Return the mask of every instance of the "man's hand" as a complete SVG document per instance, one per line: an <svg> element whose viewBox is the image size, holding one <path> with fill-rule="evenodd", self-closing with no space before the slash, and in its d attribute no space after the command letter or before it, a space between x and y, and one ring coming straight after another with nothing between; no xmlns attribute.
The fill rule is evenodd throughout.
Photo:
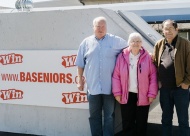
<svg viewBox="0 0 190 136"><path fill-rule="evenodd" d="M184 84L186 83L181 83L180 85L182 89L188 89L189 87L189 85Z"/></svg>
<svg viewBox="0 0 190 136"><path fill-rule="evenodd" d="M79 82L78 80L77 88L81 91L85 90L84 89L84 82L85 84L84 78L80 77L79 78Z"/></svg>
<svg viewBox="0 0 190 136"><path fill-rule="evenodd" d="M82 68L78 66L77 69L78 77L78 81L77 88L81 91L83 91L84 90L85 78L82 76L84 71L84 68Z"/></svg>

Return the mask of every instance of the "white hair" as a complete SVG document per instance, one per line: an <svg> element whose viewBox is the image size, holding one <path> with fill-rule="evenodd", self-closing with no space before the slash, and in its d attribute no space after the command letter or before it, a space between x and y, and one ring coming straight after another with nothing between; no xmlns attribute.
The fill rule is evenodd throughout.
<svg viewBox="0 0 190 136"><path fill-rule="evenodd" d="M128 40L128 45L129 45L131 41L135 38L140 38L142 42L143 39L141 35L142 34L136 33L138 32L134 32L130 34Z"/></svg>
<svg viewBox="0 0 190 136"><path fill-rule="evenodd" d="M97 22L104 21L106 25L106 18L102 16L99 17L96 17L93 21L93 26L95 26Z"/></svg>

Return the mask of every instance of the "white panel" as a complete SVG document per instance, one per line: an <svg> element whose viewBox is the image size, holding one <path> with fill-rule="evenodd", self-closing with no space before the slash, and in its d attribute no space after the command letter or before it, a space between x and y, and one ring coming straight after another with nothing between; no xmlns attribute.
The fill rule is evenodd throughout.
<svg viewBox="0 0 190 136"><path fill-rule="evenodd" d="M130 33L136 31L132 26L124 21L123 18L113 11L99 8L92 8L90 9L87 8L83 9L44 9L34 10L31 12L20 12L0 13L0 25L1 29L0 34L0 39L1 43L0 50L35 50L58 50L77 50L82 40L93 33L92 26L92 21L95 17L100 16L105 16L107 19L108 28L108 32L119 36L127 40ZM2 125L0 127L0 131L5 131L19 133L24 133L41 135L52 136L90 136L90 130L88 121L89 113L87 109L82 109L56 108L41 106L30 106L26 105L10 104L1 104L0 111L0 121ZM119 107L117 104L116 113L116 121L115 132L121 131L121 121ZM145 44L150 44L145 38L144 40ZM143 25L142 27L147 27Z"/></svg>
<svg viewBox="0 0 190 136"><path fill-rule="evenodd" d="M162 38L163 38L159 33L152 29L152 27L145 22L142 18L135 14L131 12L123 11L119 11L119 13L126 21L127 22L132 26L134 27L134 29L140 33L141 33L142 36L152 44L145 44L144 47L151 52L153 51L153 47L157 41L161 39Z"/></svg>
<svg viewBox="0 0 190 136"><path fill-rule="evenodd" d="M0 81L2 84L0 87L0 103L17 104L26 105L41 106L56 107L69 108L84 109L88 109L88 103L87 98L86 91L79 91L77 88L77 84L78 80L75 63L77 51L75 50L29 50L10 50L12 51L4 50L0 50Z"/></svg>

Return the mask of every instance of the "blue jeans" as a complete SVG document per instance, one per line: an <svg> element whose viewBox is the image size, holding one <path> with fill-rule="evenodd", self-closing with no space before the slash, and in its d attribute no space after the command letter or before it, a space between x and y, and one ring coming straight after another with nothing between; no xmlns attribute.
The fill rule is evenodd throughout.
<svg viewBox="0 0 190 136"><path fill-rule="evenodd" d="M102 94L96 95L90 95L88 92L88 96L89 106L90 115L89 119L92 136L114 136L114 116L115 100L113 96L114 95L106 95ZM104 117L104 125L102 125L102 111L103 109Z"/></svg>
<svg viewBox="0 0 190 136"><path fill-rule="evenodd" d="M174 106L175 105L178 119L179 127L179 136L189 136L189 118L188 114L189 100L189 91L187 88L186 90L181 88L182 87L176 87L175 89L161 88L160 91L160 103L162 110L162 136L172 136L172 122L173 118Z"/></svg>

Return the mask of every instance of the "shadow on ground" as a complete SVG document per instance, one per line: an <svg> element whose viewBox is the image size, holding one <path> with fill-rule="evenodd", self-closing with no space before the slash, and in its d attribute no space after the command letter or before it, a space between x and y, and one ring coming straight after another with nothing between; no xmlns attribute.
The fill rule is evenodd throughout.
<svg viewBox="0 0 190 136"><path fill-rule="evenodd" d="M147 136L161 136L161 124L148 123L147 134ZM178 127L177 126L173 126L173 135L171 136L178 136ZM115 136L122 136L120 131L119 133L115 134ZM190 132L190 129L189 130Z"/></svg>
<svg viewBox="0 0 190 136"><path fill-rule="evenodd" d="M147 136L161 136L161 124L158 124L148 123L147 134ZM15 133L1 132L0 131L0 136L40 136L38 135L23 134ZM178 133L178 128L177 126L173 126L173 136L179 136L177 135ZM115 134L115 136L121 136L121 135L120 131L119 133Z"/></svg>
<svg viewBox="0 0 190 136"><path fill-rule="evenodd" d="M2 132L0 132L0 136L38 136L36 135L24 134L16 133Z"/></svg>

